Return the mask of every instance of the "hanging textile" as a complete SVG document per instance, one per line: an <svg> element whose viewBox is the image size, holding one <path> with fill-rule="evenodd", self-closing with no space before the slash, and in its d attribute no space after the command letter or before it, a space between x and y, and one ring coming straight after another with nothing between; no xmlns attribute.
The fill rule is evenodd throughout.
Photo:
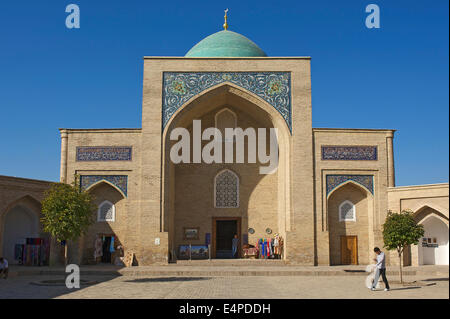
<svg viewBox="0 0 450 319"><path fill-rule="evenodd" d="M114 236L111 236L110 249L109 249L112 254L115 250L114 247Z"/></svg>
<svg viewBox="0 0 450 319"><path fill-rule="evenodd" d="M16 249L15 254L17 254L19 258L17 258L21 264L29 266L43 266L49 264L50 244L50 240L46 238L27 238L24 245L16 245Z"/></svg>

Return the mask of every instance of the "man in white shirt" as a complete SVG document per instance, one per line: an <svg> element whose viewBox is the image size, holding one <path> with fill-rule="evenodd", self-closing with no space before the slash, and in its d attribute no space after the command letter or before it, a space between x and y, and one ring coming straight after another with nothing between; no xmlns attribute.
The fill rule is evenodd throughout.
<svg viewBox="0 0 450 319"><path fill-rule="evenodd" d="M374 252L376 253L377 257L377 258L373 260L376 262L376 271L375 276L371 290L374 291L378 282L380 276L380 274L385 285L385 287L384 291L389 291L390 289L388 281L386 277L385 256L385 255L378 247L374 247Z"/></svg>
<svg viewBox="0 0 450 319"><path fill-rule="evenodd" d="M7 279L8 275L8 270L9 272L8 266L8 262L5 258L1 257L0 258L0 275L4 274L4 279Z"/></svg>

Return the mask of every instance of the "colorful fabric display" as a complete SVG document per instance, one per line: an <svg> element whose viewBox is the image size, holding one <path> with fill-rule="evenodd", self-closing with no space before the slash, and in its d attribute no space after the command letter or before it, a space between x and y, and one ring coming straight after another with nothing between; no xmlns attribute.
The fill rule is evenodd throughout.
<svg viewBox="0 0 450 319"><path fill-rule="evenodd" d="M16 253L22 256L19 259L21 259L23 265L32 266L37 266L48 265L49 260L50 248L50 240L41 238L27 238L25 241L26 245L18 245L23 247L21 255L18 247L16 247Z"/></svg>
<svg viewBox="0 0 450 319"><path fill-rule="evenodd" d="M110 252L113 253L115 251L114 246L114 236L111 236L110 248Z"/></svg>
<svg viewBox="0 0 450 319"><path fill-rule="evenodd" d="M282 237L277 234L276 234L274 238L259 238L256 245L258 252L257 257L258 255L258 258L266 259L270 258L271 259L280 259L282 253L283 241Z"/></svg>
<svg viewBox="0 0 450 319"><path fill-rule="evenodd" d="M268 247L268 243L267 239L264 239L264 243L265 255L264 253L266 260L269 254Z"/></svg>

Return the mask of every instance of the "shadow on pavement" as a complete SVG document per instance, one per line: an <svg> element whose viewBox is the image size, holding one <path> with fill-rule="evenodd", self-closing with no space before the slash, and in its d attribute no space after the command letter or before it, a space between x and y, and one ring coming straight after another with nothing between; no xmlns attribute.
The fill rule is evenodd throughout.
<svg viewBox="0 0 450 319"><path fill-rule="evenodd" d="M81 279L81 284L79 289L75 288L71 289L67 288L65 284L65 277L58 275L48 275L46 276L21 276L9 278L0 282L0 299L50 299L66 295L78 291L106 282L111 281L118 276L111 277L111 276L88 278L91 276L82 276L86 279Z"/></svg>
<svg viewBox="0 0 450 319"><path fill-rule="evenodd" d="M409 287L395 288L391 288L390 291L400 290L404 290L419 289L423 287L413 286L415 287Z"/></svg>
<svg viewBox="0 0 450 319"><path fill-rule="evenodd" d="M125 280L125 282L134 283L158 282L176 282L181 281L179 282L196 281L205 280L209 280L212 278L206 277L161 277L159 278L141 278L129 280Z"/></svg>
<svg viewBox="0 0 450 319"><path fill-rule="evenodd" d="M449 278L431 278L429 279L425 279L421 281L449 281Z"/></svg>

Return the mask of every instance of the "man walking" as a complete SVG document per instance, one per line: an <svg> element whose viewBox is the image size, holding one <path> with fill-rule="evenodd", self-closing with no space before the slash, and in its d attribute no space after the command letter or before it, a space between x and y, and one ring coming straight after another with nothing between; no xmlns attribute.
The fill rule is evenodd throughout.
<svg viewBox="0 0 450 319"><path fill-rule="evenodd" d="M390 289L388 281L386 277L385 256L385 255L378 247L374 247L374 252L376 253L377 257L377 258L373 260L376 262L376 269L375 276L371 290L374 291L376 290L376 286L378 282L380 276L380 274L385 285L385 287L384 291L389 291Z"/></svg>

